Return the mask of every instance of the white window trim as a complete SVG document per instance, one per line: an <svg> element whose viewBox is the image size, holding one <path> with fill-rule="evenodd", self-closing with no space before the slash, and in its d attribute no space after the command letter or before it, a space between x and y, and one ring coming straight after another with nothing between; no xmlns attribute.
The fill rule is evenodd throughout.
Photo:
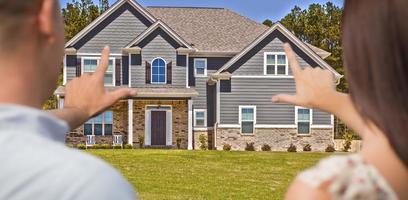
<svg viewBox="0 0 408 200"><path fill-rule="evenodd" d="M110 57L109 60L110 61L111 59L113 64L112 75L112 84L109 84L105 83L104 86L115 86L116 78L116 59L114 57ZM98 57L81 57L81 75L85 74L84 73L84 60L97 60L97 68L99 67L100 59L102 58Z"/></svg>
<svg viewBox="0 0 408 200"><path fill-rule="evenodd" d="M151 79L150 80L151 84L155 84L160 85L167 84L167 63L165 59L161 57L157 57L153 59L152 58L151 65L151 70L150 68L151 74L150 72L151 77L150 77ZM165 81L163 82L153 82L153 61L157 59L160 59L164 61L165 63L164 67L165 69Z"/></svg>
<svg viewBox="0 0 408 200"><path fill-rule="evenodd" d="M207 110L203 109L194 109L194 127L197 127L196 118L197 120L196 116L197 112L204 112L204 126L198 126L201 127L207 127Z"/></svg>
<svg viewBox="0 0 408 200"><path fill-rule="evenodd" d="M95 132L94 127L95 123L93 120L92 125L92 134L90 135L97 136L105 136L105 113L108 112L112 112L112 133L111 135L107 135L109 136L114 135L113 126L113 121L114 121L113 119L114 115L113 111L108 111L110 110L103 112L102 115L102 135L95 135ZM86 122L85 122L83 126L85 126ZM85 136L85 131L84 134ZM94 119L93 117L92 119Z"/></svg>
<svg viewBox="0 0 408 200"><path fill-rule="evenodd" d="M239 119L240 133L244 135L253 135L255 134L256 118L256 106L250 105L240 105L239 108ZM254 122L253 129L253 133L242 133L242 109L245 108L250 108L254 110L253 116L254 114L253 124Z"/></svg>
<svg viewBox="0 0 408 200"><path fill-rule="evenodd" d="M267 76L287 76L289 75L288 66L288 59L285 53L286 52L264 52L264 75ZM278 67L277 61L278 63L277 55L285 55L286 61L285 70L285 74L278 74L277 65ZM275 70L275 74L267 74L267 56L269 55L275 55L275 65L274 63Z"/></svg>
<svg viewBox="0 0 408 200"><path fill-rule="evenodd" d="M297 134L300 135L310 135L311 133L312 128L313 114L313 109L308 108L299 106L295 106L295 123L297 131ZM309 133L303 133L299 134L298 129L298 110L301 109L308 109L310 110L309 115L310 115L309 120Z"/></svg>
<svg viewBox="0 0 408 200"><path fill-rule="evenodd" d="M197 77L207 77L207 59L205 58L194 58L194 76ZM197 74L196 61L204 61L205 63L204 70L204 74Z"/></svg>

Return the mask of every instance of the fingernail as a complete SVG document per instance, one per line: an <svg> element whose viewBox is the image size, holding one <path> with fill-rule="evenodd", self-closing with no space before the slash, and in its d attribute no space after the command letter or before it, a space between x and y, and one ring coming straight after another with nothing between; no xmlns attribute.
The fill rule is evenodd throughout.
<svg viewBox="0 0 408 200"><path fill-rule="evenodd" d="M109 50L110 48L107 44L104 48L105 50Z"/></svg>
<svg viewBox="0 0 408 200"><path fill-rule="evenodd" d="M279 100L278 97L274 96L273 95L272 100L273 102L277 102Z"/></svg>

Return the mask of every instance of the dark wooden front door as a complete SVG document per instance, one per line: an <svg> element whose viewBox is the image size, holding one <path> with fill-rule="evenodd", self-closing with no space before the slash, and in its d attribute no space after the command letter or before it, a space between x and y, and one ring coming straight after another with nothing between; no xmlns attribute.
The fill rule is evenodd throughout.
<svg viewBox="0 0 408 200"><path fill-rule="evenodd" d="M151 114L151 145L158 145L162 146L166 145L166 111L152 111Z"/></svg>

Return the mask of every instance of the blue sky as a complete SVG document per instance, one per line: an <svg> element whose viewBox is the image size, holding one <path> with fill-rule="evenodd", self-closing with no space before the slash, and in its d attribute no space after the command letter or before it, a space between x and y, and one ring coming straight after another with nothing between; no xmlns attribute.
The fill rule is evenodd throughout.
<svg viewBox="0 0 408 200"><path fill-rule="evenodd" d="M258 22L261 22L268 18L273 20L275 22L279 20L287 14L296 5L300 6L302 9L307 8L310 4L314 3L318 3L323 4L330 1L338 6L342 7L343 3L343 0L137 0L141 5L146 6L181 6L186 7L190 6L201 7L220 7L229 9L237 12L244 16L248 17ZM60 0L61 5L64 7L66 3L72 0ZM112 4L117 0L109 0ZM94 2L98 2L97 0Z"/></svg>

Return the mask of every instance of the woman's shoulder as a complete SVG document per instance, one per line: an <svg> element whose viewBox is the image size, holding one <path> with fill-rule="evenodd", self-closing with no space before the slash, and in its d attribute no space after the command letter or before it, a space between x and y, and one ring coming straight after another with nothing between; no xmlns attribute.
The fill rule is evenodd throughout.
<svg viewBox="0 0 408 200"><path fill-rule="evenodd" d="M302 185L307 188L311 188L316 192L309 193L312 194L328 195L334 199L397 199L395 194L385 180L374 167L364 162L363 158L357 154L353 154L351 155L339 155L326 158L321 161L315 166L299 174L295 182L291 187L300 187L296 185Z"/></svg>

